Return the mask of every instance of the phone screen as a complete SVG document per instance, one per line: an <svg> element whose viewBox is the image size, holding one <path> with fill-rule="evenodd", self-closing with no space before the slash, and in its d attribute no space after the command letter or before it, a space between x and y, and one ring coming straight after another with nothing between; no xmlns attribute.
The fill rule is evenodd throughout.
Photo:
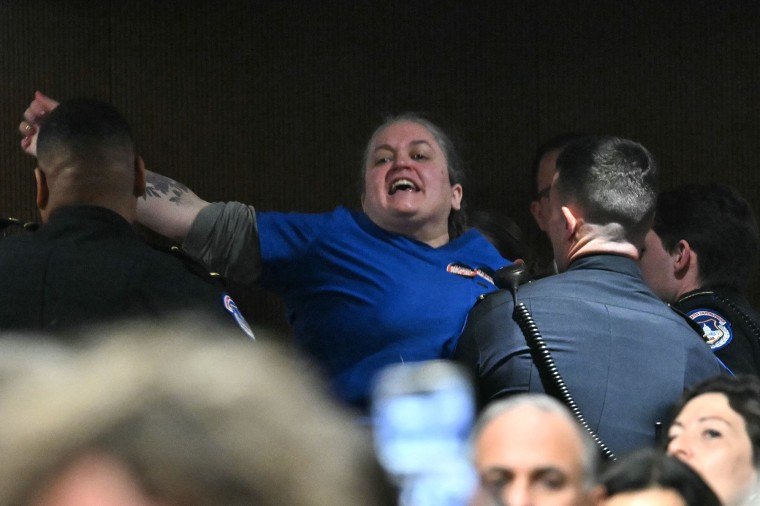
<svg viewBox="0 0 760 506"><path fill-rule="evenodd" d="M469 435L475 416L474 392L469 378L457 364L447 361L424 362L392 365L381 372L373 389L372 414L375 446L379 460L390 476L402 488L402 504L420 506L425 504L448 505L465 505L474 485L474 472L469 460Z"/></svg>

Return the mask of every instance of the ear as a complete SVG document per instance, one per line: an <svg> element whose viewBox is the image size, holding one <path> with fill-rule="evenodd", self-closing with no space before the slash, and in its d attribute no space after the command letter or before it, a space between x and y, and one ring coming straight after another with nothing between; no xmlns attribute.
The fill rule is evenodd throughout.
<svg viewBox="0 0 760 506"><path fill-rule="evenodd" d="M36 183L36 202L37 206L41 211L45 209L48 203L49 199L49 189L47 183L46 177L43 171L39 168L35 168L34 171Z"/></svg>
<svg viewBox="0 0 760 506"><path fill-rule="evenodd" d="M452 186L452 199L451 204L452 210L457 210L457 211L461 209L461 204L463 193L462 184L456 184Z"/></svg>
<svg viewBox="0 0 760 506"><path fill-rule="evenodd" d="M135 197L140 197L145 194L146 184L146 171L144 162L142 158L138 155L135 159L135 172L134 185L133 192Z"/></svg>
<svg viewBox="0 0 760 506"><path fill-rule="evenodd" d="M576 233L578 228L582 222L582 220L575 216L574 212L570 208L566 206L562 206L561 209L562 214L565 220L564 238L569 241Z"/></svg>
<svg viewBox="0 0 760 506"><path fill-rule="evenodd" d="M672 254L673 260L674 260L673 265L674 273L679 279L691 268L697 266L696 257L696 252L692 251L687 241L682 239L676 245Z"/></svg>

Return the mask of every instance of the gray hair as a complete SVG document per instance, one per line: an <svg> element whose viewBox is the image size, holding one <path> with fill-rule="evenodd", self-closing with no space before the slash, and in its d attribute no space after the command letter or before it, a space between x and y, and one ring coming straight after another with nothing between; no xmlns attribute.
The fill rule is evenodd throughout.
<svg viewBox="0 0 760 506"><path fill-rule="evenodd" d="M215 506L244 504L309 506L325 504L386 506L394 499L374 455L368 431L358 426L353 414L336 404L328 395L321 378L312 367L265 340L253 342L241 335L228 335L209 323L186 318L159 325L121 323L118 327L97 328L65 337L77 339L76 344L40 335L4 335L0 345L0 417L4 422L0 437L0 504L11 506L23 504L63 467L91 454L106 455L126 464L135 474L136 481L146 491L171 504Z"/></svg>
<svg viewBox="0 0 760 506"><path fill-rule="evenodd" d="M471 448L475 448L475 443L485 429L493 420L506 413L521 407L532 407L540 411L557 415L569 422L582 442L582 450L581 461L583 469L584 488L590 489L599 483L599 450L593 440L573 416L566 406L553 397L544 394L532 393L525 393L512 396L508 398L495 401L488 405L478 418L472 430L470 438Z"/></svg>

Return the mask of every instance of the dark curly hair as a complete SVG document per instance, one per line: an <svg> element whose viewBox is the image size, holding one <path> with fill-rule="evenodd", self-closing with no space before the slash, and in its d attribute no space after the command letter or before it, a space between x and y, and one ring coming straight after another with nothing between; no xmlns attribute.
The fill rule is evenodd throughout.
<svg viewBox="0 0 760 506"><path fill-rule="evenodd" d="M720 506L720 501L714 492L692 468L678 459L651 448L647 448L627 455L610 465L602 474L601 481L606 490L608 497L623 493L659 488L674 491L683 499L687 506Z"/></svg>
<svg viewBox="0 0 760 506"><path fill-rule="evenodd" d="M673 420L689 401L701 395L709 393L720 393L727 397L730 408L743 418L746 430L752 446L752 455L755 468L760 468L760 377L748 374L732 376L718 376L704 380L685 392L673 413Z"/></svg>

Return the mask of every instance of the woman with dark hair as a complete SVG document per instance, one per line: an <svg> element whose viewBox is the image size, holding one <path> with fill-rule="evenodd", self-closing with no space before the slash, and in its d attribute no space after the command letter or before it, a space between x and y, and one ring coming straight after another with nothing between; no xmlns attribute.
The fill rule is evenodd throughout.
<svg viewBox="0 0 760 506"><path fill-rule="evenodd" d="M706 380L684 394L668 432L667 452L692 467L713 488L724 506L734 506L748 504L758 491L758 466L760 458L760 378L753 375L741 375L734 377L721 376Z"/></svg>
<svg viewBox="0 0 760 506"><path fill-rule="evenodd" d="M606 490L607 498L604 503L607 506L720 506L720 500L700 476L686 464L675 458L654 449L646 449L629 454L609 467L603 475L601 481Z"/></svg>

